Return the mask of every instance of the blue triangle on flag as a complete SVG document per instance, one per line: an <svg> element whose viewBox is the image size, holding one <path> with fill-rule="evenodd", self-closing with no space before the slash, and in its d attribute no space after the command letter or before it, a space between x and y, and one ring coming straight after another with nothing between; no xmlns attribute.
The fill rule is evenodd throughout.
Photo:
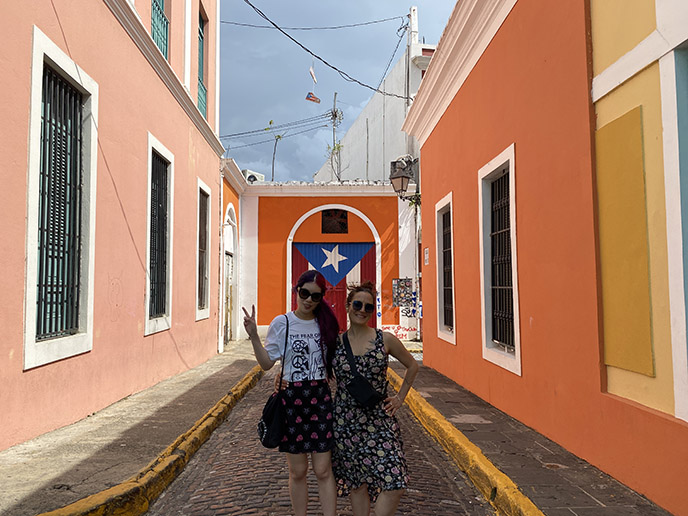
<svg viewBox="0 0 688 516"><path fill-rule="evenodd" d="M372 247L375 243L293 243L297 249L316 270L321 273L330 284L335 286L356 266Z"/></svg>

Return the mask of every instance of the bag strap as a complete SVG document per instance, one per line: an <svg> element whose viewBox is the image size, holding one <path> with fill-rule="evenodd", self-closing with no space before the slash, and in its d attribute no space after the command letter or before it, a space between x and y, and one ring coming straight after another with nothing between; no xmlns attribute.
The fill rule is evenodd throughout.
<svg viewBox="0 0 688 516"><path fill-rule="evenodd" d="M344 332L342 335L346 356L351 368L352 374L357 375L359 374L356 365L353 355L349 340L347 334L349 332Z"/></svg>
<svg viewBox="0 0 688 516"><path fill-rule="evenodd" d="M282 357L282 362L281 366L280 379L279 385L281 386L283 377L284 365L284 364L286 360L286 354L289 332L289 320L287 314L284 314L286 321L285 340L284 345L284 349Z"/></svg>

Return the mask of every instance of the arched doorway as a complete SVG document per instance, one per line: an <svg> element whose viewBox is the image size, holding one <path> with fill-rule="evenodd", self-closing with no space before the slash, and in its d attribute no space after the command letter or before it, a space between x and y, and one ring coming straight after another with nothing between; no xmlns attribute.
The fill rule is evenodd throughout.
<svg viewBox="0 0 688 516"><path fill-rule="evenodd" d="M219 352L223 351L226 344L230 341L234 339L235 306L234 299L236 290L235 285L236 281L235 262L237 243L237 229L236 214L234 206L230 203L227 208L223 225L223 301L222 319L223 329L223 338L220 344Z"/></svg>

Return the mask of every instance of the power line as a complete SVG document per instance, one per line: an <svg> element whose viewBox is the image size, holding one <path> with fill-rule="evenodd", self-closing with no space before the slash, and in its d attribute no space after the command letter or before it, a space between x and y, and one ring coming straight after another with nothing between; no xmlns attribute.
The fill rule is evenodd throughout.
<svg viewBox="0 0 688 516"><path fill-rule="evenodd" d="M332 30L357 27L370 25L400 19L404 22L404 17L397 16L388 18L359 23L334 26L312 27L282 27L287 30L302 30L306 31L311 30ZM253 28L276 29L276 27L272 26L259 25L222 20L220 23Z"/></svg>
<svg viewBox="0 0 688 516"><path fill-rule="evenodd" d="M392 54L377 86L378 91L382 84L397 52L401 42L409 25L407 23L401 26L397 31L399 38Z"/></svg>
<svg viewBox="0 0 688 516"><path fill-rule="evenodd" d="M332 65L300 43L271 20L259 9L252 4L249 0L242 0L248 5L260 16L309 54L340 74L347 81L356 83L366 88L385 96L389 96L411 101L412 98L396 94L385 92L371 86L356 79L345 72Z"/></svg>
<svg viewBox="0 0 688 516"><path fill-rule="evenodd" d="M272 131L280 129L286 129L301 125L305 125L327 119L331 119L332 115L331 110L320 115L300 120L280 124L265 128L228 134L220 136L220 139L227 139L252 135L263 134L267 131Z"/></svg>
<svg viewBox="0 0 688 516"><path fill-rule="evenodd" d="M258 145L266 143L274 143L274 138L270 139L256 142L250 144L246 144L238 146L229 146L226 150L234 150L242 148L247 147ZM316 126L311 128L291 134L282 136L281 139L284 139L308 132L316 129L328 127L328 124L321 124L323 125Z"/></svg>

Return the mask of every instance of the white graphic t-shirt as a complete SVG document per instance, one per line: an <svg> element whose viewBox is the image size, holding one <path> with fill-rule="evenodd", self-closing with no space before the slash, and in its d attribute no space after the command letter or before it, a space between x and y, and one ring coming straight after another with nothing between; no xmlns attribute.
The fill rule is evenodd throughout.
<svg viewBox="0 0 688 516"><path fill-rule="evenodd" d="M326 370L320 345L320 333L318 324L316 320L301 320L291 311L287 316L289 320L289 337L287 346L286 359L284 363L284 379L291 382L309 380L318 380L326 378ZM278 315L270 324L264 346L271 360L284 359L282 355L285 344L285 337L286 321L284 315Z"/></svg>

